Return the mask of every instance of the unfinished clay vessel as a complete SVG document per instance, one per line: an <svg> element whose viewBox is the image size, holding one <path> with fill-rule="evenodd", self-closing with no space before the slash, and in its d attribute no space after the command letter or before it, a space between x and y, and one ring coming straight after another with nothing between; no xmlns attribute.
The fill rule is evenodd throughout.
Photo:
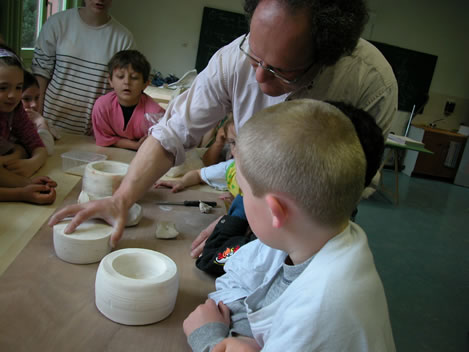
<svg viewBox="0 0 469 352"><path fill-rule="evenodd" d="M131 325L143 325L155 323L167 317L174 310L178 289L178 273L176 265L173 260L161 253L147 249L135 248L128 248L109 253L101 262L97 272L95 286L95 300L98 310L109 319L120 324Z"/></svg>

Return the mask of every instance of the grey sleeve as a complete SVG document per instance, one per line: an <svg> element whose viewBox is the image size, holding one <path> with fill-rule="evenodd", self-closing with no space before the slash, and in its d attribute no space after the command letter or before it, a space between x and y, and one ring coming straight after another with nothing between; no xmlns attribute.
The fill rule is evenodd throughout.
<svg viewBox="0 0 469 352"><path fill-rule="evenodd" d="M229 331L229 327L223 323L215 322L206 324L195 330L189 335L188 339L188 343L194 352L208 352L212 350L214 346L220 342L228 336Z"/></svg>
<svg viewBox="0 0 469 352"><path fill-rule="evenodd" d="M231 320L230 335L232 336L243 335L241 336L253 337L252 330L251 332L250 324L247 318L247 313L246 308L244 302L244 298L227 304L231 312Z"/></svg>

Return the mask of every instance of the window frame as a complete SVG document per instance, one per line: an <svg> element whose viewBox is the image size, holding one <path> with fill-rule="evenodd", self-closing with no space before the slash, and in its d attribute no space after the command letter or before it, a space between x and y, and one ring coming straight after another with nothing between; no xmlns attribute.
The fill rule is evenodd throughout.
<svg viewBox="0 0 469 352"><path fill-rule="evenodd" d="M38 36L43 26L47 19L47 10L48 0L38 0L38 17L40 23L37 24L37 29ZM21 57L26 67L30 67L32 60L34 52L34 48L26 48L21 47L20 52ZM71 8L78 7L82 4L82 0L64 0L62 4L62 9L59 11L63 11ZM23 13L23 9L21 8L20 18L18 22L21 30L23 23L22 19ZM20 38L20 46L21 44L21 36Z"/></svg>

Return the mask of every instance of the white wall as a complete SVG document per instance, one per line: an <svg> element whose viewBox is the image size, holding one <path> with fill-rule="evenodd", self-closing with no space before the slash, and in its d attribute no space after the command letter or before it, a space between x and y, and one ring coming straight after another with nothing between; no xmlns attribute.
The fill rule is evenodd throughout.
<svg viewBox="0 0 469 352"><path fill-rule="evenodd" d="M423 115L417 117L424 122L430 122L439 118L446 118L443 113L444 103L448 100L457 101L455 113L448 118L452 121L442 121L442 128L452 128L465 120L469 125L469 35L469 0L450 0L446 1L436 0L369 0L369 7L372 14L372 20L364 34L365 38L439 56L430 91L430 101ZM140 50L147 56L153 67L165 76L172 73L179 77L187 71L194 68L196 59L203 8L205 6L236 12L243 13L243 0L114 0L111 14L133 32ZM400 133L401 126L405 126L409 113L401 113L395 124L394 132Z"/></svg>
<svg viewBox="0 0 469 352"><path fill-rule="evenodd" d="M112 5L111 14L134 34L139 49L149 60L154 69L161 72L165 76L172 74L180 77L186 72L195 68L199 37L204 6L235 12L243 13L243 0L118 0L114 0Z"/></svg>
<svg viewBox="0 0 469 352"><path fill-rule="evenodd" d="M469 0L452 0L448 1L430 0L414 0L410 1L402 0L387 1L383 0L369 0L369 7L372 14L372 20L365 32L365 38L439 56L430 88L430 99L422 114L415 117L414 122L426 124L436 121L437 127L450 130L457 130L461 122L469 125L469 45ZM401 112L394 121L392 130L397 133L401 133L405 127L410 114ZM454 113L448 116L444 116L444 107L447 100L457 103Z"/></svg>

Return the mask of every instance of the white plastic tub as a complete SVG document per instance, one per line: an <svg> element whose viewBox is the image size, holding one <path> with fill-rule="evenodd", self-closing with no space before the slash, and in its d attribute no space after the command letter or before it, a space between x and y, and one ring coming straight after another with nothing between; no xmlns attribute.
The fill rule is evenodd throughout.
<svg viewBox="0 0 469 352"><path fill-rule="evenodd" d="M62 170L67 173L76 175L83 176L85 169L86 165L91 162L99 161L107 159L107 155L78 150L74 150L61 154L62 160Z"/></svg>

